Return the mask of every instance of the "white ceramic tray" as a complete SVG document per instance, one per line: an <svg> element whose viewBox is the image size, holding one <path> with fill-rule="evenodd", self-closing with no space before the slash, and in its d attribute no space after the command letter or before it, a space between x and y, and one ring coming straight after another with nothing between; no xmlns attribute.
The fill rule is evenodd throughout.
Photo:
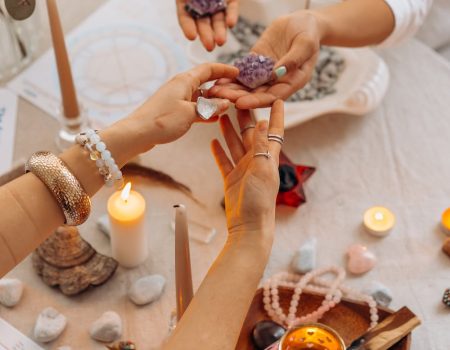
<svg viewBox="0 0 450 350"><path fill-rule="evenodd" d="M345 68L335 86L337 92L321 99L312 101L287 102L285 106L285 127L289 128L319 116L332 113L340 113L358 115L364 115L374 110L380 103L386 92L389 81L389 71L384 61L372 50L368 48L351 49L345 48L335 48L345 60ZM239 43L229 34L227 43L222 47L216 49L211 53L207 52L198 41L192 43L188 48L189 57L194 64L215 61L220 53L232 52L239 49ZM255 119L269 118L269 108L254 109Z"/></svg>

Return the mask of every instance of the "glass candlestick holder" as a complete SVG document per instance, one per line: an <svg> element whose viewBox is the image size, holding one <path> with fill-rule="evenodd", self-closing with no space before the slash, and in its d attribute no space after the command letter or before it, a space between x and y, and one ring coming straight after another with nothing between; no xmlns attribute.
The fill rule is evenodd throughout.
<svg viewBox="0 0 450 350"><path fill-rule="evenodd" d="M78 117L74 118L69 118L65 117L62 107L58 114L58 119L60 123L60 128L57 134L56 140L57 147L62 151L63 151L75 144L75 139L77 135L81 132L86 130L89 126L89 120L86 113L86 110L80 105L79 109L80 113Z"/></svg>

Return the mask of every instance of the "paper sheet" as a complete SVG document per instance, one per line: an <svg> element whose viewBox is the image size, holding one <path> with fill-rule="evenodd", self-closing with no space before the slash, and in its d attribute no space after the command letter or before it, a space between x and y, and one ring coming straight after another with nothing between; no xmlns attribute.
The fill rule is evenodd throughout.
<svg viewBox="0 0 450 350"><path fill-rule="evenodd" d="M8 323L4 320L0 318L0 350L43 350L43 349Z"/></svg>
<svg viewBox="0 0 450 350"><path fill-rule="evenodd" d="M6 89L0 89L0 175L10 169L12 164L13 158L14 144L16 123L17 111L17 102L18 100L17 95Z"/></svg>
<svg viewBox="0 0 450 350"><path fill-rule="evenodd" d="M66 38L74 79L77 89L79 99L95 127L104 127L126 115L153 94L159 86L175 74L190 67L184 48L187 41L183 38L177 22L174 1L142 0L131 0L127 1L111 0L97 10L69 34ZM33 64L9 84L12 89L29 101L53 116L57 116L61 105L59 86L55 64L53 50L49 50Z"/></svg>

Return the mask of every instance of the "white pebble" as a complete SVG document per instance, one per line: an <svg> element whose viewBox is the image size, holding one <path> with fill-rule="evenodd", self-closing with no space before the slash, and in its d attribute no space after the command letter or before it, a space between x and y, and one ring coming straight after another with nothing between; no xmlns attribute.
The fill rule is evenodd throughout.
<svg viewBox="0 0 450 350"><path fill-rule="evenodd" d="M99 341L106 342L112 342L118 339L122 334L122 321L119 315L115 312L111 311L107 311L98 319L90 326L89 332L92 338Z"/></svg>
<svg viewBox="0 0 450 350"><path fill-rule="evenodd" d="M160 298L164 289L166 281L164 277L160 275L150 275L141 278L134 282L129 291L128 296L132 302L138 305L143 305L154 302Z"/></svg>
<svg viewBox="0 0 450 350"><path fill-rule="evenodd" d="M23 284L20 280L16 279L5 278L0 280L0 304L7 307L12 307L18 304L20 300L23 293Z"/></svg>
<svg viewBox="0 0 450 350"><path fill-rule="evenodd" d="M107 214L104 214L97 219L97 223L96 224L98 229L103 233L109 238L111 229L109 218Z"/></svg>
<svg viewBox="0 0 450 350"><path fill-rule="evenodd" d="M386 307L391 303L393 296L392 298L392 293L390 289L388 287L381 283L376 281L372 281L368 287L364 289L364 293L372 296L375 301L380 305Z"/></svg>
<svg viewBox="0 0 450 350"><path fill-rule="evenodd" d="M310 238L301 246L295 254L292 260L291 265L294 270L299 273L303 274L313 270L316 266L316 246L317 240L314 238Z"/></svg>
<svg viewBox="0 0 450 350"><path fill-rule="evenodd" d="M54 340L62 333L66 326L67 321L65 316L52 307L48 307L41 312L38 317L35 325L34 332L34 337L37 341L46 343Z"/></svg>

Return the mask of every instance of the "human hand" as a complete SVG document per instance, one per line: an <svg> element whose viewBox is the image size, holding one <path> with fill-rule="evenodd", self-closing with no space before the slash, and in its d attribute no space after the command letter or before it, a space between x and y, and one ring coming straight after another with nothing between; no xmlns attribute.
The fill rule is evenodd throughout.
<svg viewBox="0 0 450 350"><path fill-rule="evenodd" d="M238 69L232 66L216 63L200 65L186 72L177 75L172 79L161 87L155 94L133 113L129 119L124 121L132 123L136 146L141 148L140 151L145 152L153 146L157 144L162 144L172 142L184 135L190 128L194 122L205 122L198 115L196 109L196 101L200 93L199 88L203 83L223 77L232 78L238 76ZM213 99L217 105L216 116L225 112L229 104L229 100ZM213 117L207 122L217 121L217 117Z"/></svg>
<svg viewBox="0 0 450 350"><path fill-rule="evenodd" d="M178 20L186 38L190 40L195 40L198 34L203 45L208 51L212 51L215 47L215 45L221 46L226 42L227 28L232 28L236 23L238 18L239 0L227 0L227 8L225 12L223 11L217 13L210 17L206 17L197 19L192 18L190 14L185 11L186 0L176 0Z"/></svg>
<svg viewBox="0 0 450 350"><path fill-rule="evenodd" d="M217 81L215 86L209 91L212 96L226 98L234 102L239 109L251 109L270 106L277 99L286 99L305 85L311 78L319 53L321 39L324 31L322 22L319 16L310 11L302 10L276 20L266 29L251 51L275 59L276 63L274 70L274 81L252 90L248 89L234 80L226 79L221 79Z"/></svg>
<svg viewBox="0 0 450 350"><path fill-rule="evenodd" d="M217 139L212 141L212 151L224 179L225 193L225 205L229 234L268 231L273 232L275 216L275 206L276 198L279 188L279 177L278 168L281 146L278 142L268 141L268 134L284 135L284 107L282 101L276 101L273 105L269 123L262 121L256 124L255 128L246 128L254 124L248 110L238 110L238 119L242 135L242 141L236 132L227 116L221 117L220 122L222 131L230 153L231 161ZM262 156L253 157L257 153L265 153L268 151L272 157L268 158Z"/></svg>

